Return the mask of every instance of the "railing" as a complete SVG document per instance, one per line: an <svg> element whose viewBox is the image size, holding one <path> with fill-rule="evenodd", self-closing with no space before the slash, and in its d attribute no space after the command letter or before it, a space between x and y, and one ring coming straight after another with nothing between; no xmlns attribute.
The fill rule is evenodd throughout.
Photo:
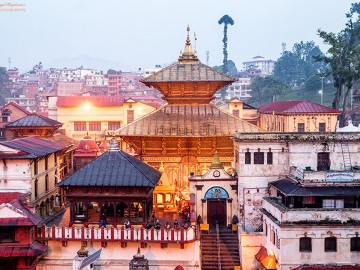
<svg viewBox="0 0 360 270"><path fill-rule="evenodd" d="M219 230L219 226L217 222L216 224L216 228L217 244L217 248L218 264L218 270L221 270L221 261L220 246L220 241Z"/></svg>
<svg viewBox="0 0 360 270"><path fill-rule="evenodd" d="M301 222L310 221L314 222L327 221L331 222L334 221L345 223L353 220L356 221L360 221L360 208L331 208L327 209L323 208L288 208L283 205L278 203L276 198L264 198L263 205L263 209L269 213L280 222Z"/></svg>
<svg viewBox="0 0 360 270"><path fill-rule="evenodd" d="M37 240L44 241L54 240L69 241L87 241L110 242L148 242L171 243L185 243L194 242L196 239L196 227L191 227L187 229L182 228L180 229L166 229L162 228L158 230L153 228L148 230L142 227L140 228L133 227L129 229L125 229L124 227L118 228L113 227L109 228L96 228L94 227L90 228L77 226L71 227L60 227L54 226L50 227L44 226L38 228L37 236Z"/></svg>

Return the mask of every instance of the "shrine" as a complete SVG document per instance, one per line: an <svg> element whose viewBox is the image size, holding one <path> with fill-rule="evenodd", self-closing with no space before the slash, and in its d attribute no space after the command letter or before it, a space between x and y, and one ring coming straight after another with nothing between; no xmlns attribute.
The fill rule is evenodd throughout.
<svg viewBox="0 0 360 270"><path fill-rule="evenodd" d="M107 225L114 225L123 224L126 219L135 224L141 224L146 221L152 206L152 193L160 178L161 173L130 155L119 150L119 146L115 138L110 141L109 150L58 184L63 190L66 197L70 204L70 225L76 223L98 226L102 220Z"/></svg>
<svg viewBox="0 0 360 270"><path fill-rule="evenodd" d="M157 88L163 95L163 99L168 103L155 111L117 130L115 134L134 150L139 159L158 169L163 164L169 187L174 187L181 200L188 200L190 193L188 178L191 172L207 172L216 151L220 160L226 170L232 169L234 160L234 151L232 138L235 132L262 132L262 129L222 110L211 103L214 95L218 90L238 80L199 62L196 51L193 51L189 35L189 26L184 52L181 51L177 62L143 79L142 82L147 86Z"/></svg>

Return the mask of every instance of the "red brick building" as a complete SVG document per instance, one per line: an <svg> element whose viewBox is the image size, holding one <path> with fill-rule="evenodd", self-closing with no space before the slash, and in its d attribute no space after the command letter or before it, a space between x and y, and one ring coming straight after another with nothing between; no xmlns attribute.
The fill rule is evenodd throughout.
<svg viewBox="0 0 360 270"><path fill-rule="evenodd" d="M0 197L0 269L12 270L19 269L36 269L37 259L46 252L47 248L45 245L35 240L36 226L40 223L41 219L32 212L26 201L27 194L23 194L15 192L11 193L2 193Z"/></svg>

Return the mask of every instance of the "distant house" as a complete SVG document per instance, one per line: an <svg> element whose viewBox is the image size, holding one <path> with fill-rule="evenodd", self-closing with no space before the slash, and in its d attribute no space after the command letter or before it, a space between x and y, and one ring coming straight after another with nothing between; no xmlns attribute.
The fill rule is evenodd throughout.
<svg viewBox="0 0 360 270"><path fill-rule="evenodd" d="M342 112L307 100L289 100L287 101L278 101L260 106L258 110L260 115L260 127L268 131L275 132L297 132L301 133L306 132L333 132L336 130L337 116Z"/></svg>
<svg viewBox="0 0 360 270"><path fill-rule="evenodd" d="M1 113L0 124L0 140L10 140L15 138L15 134L10 130L7 130L5 127L6 125L26 116L30 114L30 112L26 110L25 109L14 102L11 102L0 108Z"/></svg>

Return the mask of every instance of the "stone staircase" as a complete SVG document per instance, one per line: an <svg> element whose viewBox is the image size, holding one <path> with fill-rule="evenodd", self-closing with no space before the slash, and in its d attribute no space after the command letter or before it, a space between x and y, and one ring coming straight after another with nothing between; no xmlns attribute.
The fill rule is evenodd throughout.
<svg viewBox="0 0 360 270"><path fill-rule="evenodd" d="M220 257L218 254L217 237L216 230L211 230L207 232L202 231L201 238L201 258L202 270L216 270L221 268L221 270L233 270L235 266L240 266L239 249L239 245L237 233L231 231L231 229L224 227L219 227L219 233ZM221 265L219 265L219 257Z"/></svg>

